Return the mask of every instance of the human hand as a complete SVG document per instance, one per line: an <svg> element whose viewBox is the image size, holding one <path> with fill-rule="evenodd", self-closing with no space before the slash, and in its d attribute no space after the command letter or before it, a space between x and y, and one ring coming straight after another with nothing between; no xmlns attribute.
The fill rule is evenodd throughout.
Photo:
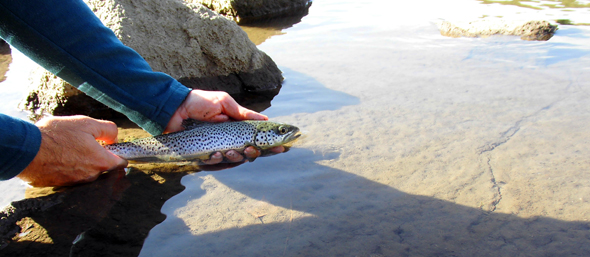
<svg viewBox="0 0 590 257"><path fill-rule="evenodd" d="M183 130L182 121L189 118L201 121L212 122L224 122L232 120L268 120L268 117L264 115L240 106L230 95L225 92L217 91L206 91L194 89L189 94L185 100L173 115L165 130L166 133L179 131ZM235 163L244 161L244 157L250 159L254 159L261 155L261 151L251 146L244 150L243 155L237 151L231 150L223 154L219 152L213 154L209 160L203 162L208 165L217 164L223 161L224 157L229 161ZM284 147L280 146L271 149L272 152L279 153L284 151Z"/></svg>
<svg viewBox="0 0 590 257"><path fill-rule="evenodd" d="M102 140L108 144L115 143L118 131L115 124L108 121L98 120L84 116L67 116L63 117L51 117L45 118L36 123L41 131L42 137L41 147L33 160L18 177L33 186L39 187L44 186L64 186L93 181L105 171L126 167L128 162L113 154L100 145L96 140Z"/></svg>
<svg viewBox="0 0 590 257"><path fill-rule="evenodd" d="M268 120L267 116L245 108L239 105L230 95L225 92L219 91L208 91L193 89L189 94L173 115L166 128L165 133L180 131L184 129L182 125L183 120L190 118L201 121L210 122L224 122L232 120Z"/></svg>

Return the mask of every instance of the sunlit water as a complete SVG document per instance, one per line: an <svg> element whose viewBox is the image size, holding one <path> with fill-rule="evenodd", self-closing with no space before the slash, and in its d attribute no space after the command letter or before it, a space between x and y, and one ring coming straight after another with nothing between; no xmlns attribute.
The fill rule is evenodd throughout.
<svg viewBox="0 0 590 257"><path fill-rule="evenodd" d="M161 210L168 218L151 230L141 252L142 256L370 256L447 255L471 256L560 255L582 254L589 251L590 141L590 28L583 26L560 26L555 36L547 42L522 41L518 37L448 38L440 35L436 26L438 20L471 20L484 17L523 19L569 20L575 23L588 23L590 8L564 9L543 7L549 1L527 2L544 8L540 10L515 5L483 4L479 1L351 1L317 0L300 23L273 34L258 47L269 54L284 72L285 82L280 93L265 112L271 119L298 125L305 135L286 153L264 158L228 170L198 173L183 177L182 182L186 189L166 202Z"/></svg>
<svg viewBox="0 0 590 257"><path fill-rule="evenodd" d="M484 5L477 1L404 1L325 1L314 1L309 14L299 23L264 41L259 47L270 55L285 73L285 86L266 112L274 119L298 125L306 134L289 152L220 172L203 172L183 177L186 190L167 201L162 210L168 218L151 231L142 250L142 256L190 256L195 254L203 256L331 256L476 255L555 254L587 251L590 180L587 157L590 153L589 100L590 28L582 26L561 26L555 37L547 42L527 42L515 37L496 37L480 39L446 38L439 34L435 23L441 19L462 20L499 16L515 19L567 19L583 24L589 8L570 11L548 8L542 10L497 4Z"/></svg>

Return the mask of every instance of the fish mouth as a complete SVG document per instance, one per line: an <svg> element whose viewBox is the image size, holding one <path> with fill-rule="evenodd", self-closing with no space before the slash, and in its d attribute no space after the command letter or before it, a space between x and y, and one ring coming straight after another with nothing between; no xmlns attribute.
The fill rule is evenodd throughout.
<svg viewBox="0 0 590 257"><path fill-rule="evenodd" d="M293 133L286 138L285 142L290 142L295 140L301 136L302 136L302 134L298 129L297 131L293 131L295 132Z"/></svg>

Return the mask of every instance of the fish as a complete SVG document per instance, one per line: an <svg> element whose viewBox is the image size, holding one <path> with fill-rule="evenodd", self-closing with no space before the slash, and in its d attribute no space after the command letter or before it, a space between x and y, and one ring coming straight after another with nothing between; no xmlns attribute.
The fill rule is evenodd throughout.
<svg viewBox="0 0 590 257"><path fill-rule="evenodd" d="M250 146L263 150L278 146L284 145L295 140L301 135L298 127L280 122L252 120L217 123L199 122L188 126L182 131L134 140L129 142L117 143L103 146L108 150L120 157L132 162L178 162L206 160L215 152L220 152L224 153L230 150L235 150L241 152L246 148Z"/></svg>

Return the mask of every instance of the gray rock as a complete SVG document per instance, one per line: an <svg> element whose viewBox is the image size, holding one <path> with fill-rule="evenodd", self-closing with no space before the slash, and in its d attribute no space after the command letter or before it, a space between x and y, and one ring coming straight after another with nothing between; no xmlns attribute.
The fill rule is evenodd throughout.
<svg viewBox="0 0 590 257"><path fill-rule="evenodd" d="M210 90L220 90L236 95L247 92L275 96L280 88L283 78L279 69L269 56L259 50L248 38L247 34L234 22L198 4L185 3L178 0L86 0L86 2L105 25L112 29L120 40L126 45L134 49L147 60L154 71L167 73L189 87ZM57 115L82 114L99 118L110 118L119 114L84 94L52 74L43 69L33 73L30 79L33 87L20 107L31 112L31 118L36 119L46 113Z"/></svg>
<svg viewBox="0 0 590 257"><path fill-rule="evenodd" d="M312 0L185 0L185 2L196 3L202 4L211 9L219 13L232 19L241 24L263 19L273 18L283 16L290 16L297 15L308 10L312 3Z"/></svg>
<svg viewBox="0 0 590 257"><path fill-rule="evenodd" d="M510 35L521 36L521 39L532 41L532 40L543 41L549 40L554 34L557 29L557 25L553 25L546 21L522 21L498 19L484 19L470 22L459 22L443 21L438 24L440 31L443 36L454 37L487 37L495 35Z"/></svg>

